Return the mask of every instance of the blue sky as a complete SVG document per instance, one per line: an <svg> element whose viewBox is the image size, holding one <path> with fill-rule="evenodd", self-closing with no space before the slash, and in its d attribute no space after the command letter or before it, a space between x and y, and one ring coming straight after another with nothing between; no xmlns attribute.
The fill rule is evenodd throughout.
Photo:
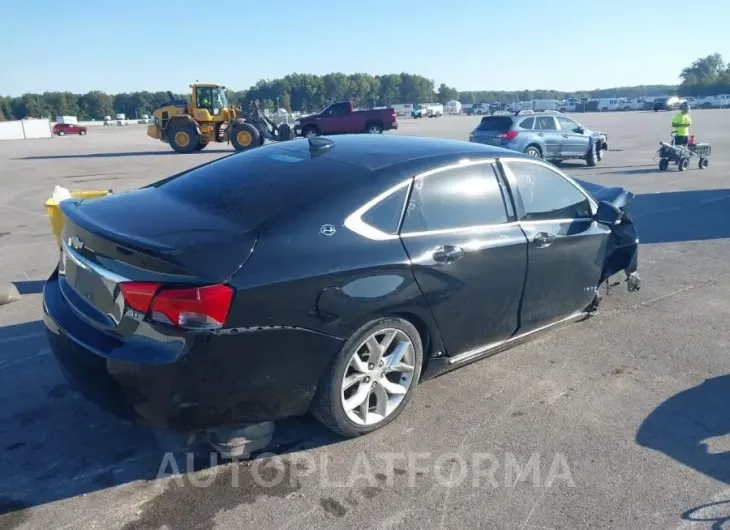
<svg viewBox="0 0 730 530"><path fill-rule="evenodd" d="M450 2L404 0L312 1L276 0L266 3L252 0L221 1L155 0L24 0L3 5L0 94L11 95L55 90L124 92L145 89L183 92L196 80L222 83L233 89L244 89L261 79L272 79L294 72L323 74L331 71L379 73L408 72L421 74L460 89L588 89L637 84L676 83L679 72L697 58L717 51L730 61L729 0L705 0L697 4L679 0L623 0L580 2L533 0L509 1L465 0ZM680 32L685 46L676 46L674 32Z"/></svg>

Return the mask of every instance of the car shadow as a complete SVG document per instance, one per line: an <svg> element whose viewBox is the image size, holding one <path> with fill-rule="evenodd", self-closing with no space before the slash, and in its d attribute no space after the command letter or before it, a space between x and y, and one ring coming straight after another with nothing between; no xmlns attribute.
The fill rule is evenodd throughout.
<svg viewBox="0 0 730 530"><path fill-rule="evenodd" d="M730 238L730 189L712 189L710 190L696 190L637 194L627 206L639 233L641 244L680 242Z"/></svg>
<svg viewBox="0 0 730 530"><path fill-rule="evenodd" d="M582 161L562 161L558 167L562 169L597 171L608 169L621 170L633 170L639 168L652 168L659 167L655 164L623 165L605 165L600 163L596 166L591 167ZM627 171L616 171L620 173L624 173Z"/></svg>
<svg viewBox="0 0 730 530"><path fill-rule="evenodd" d="M610 174L635 175L650 174L660 172L658 165L654 165L650 167L633 168L631 169L621 169L614 171L606 172Z"/></svg>
<svg viewBox="0 0 730 530"><path fill-rule="evenodd" d="M706 380L697 386L687 389L671 397L659 405L641 424L636 435L636 442L641 446L660 452L682 464L719 481L730 484L730 406L730 375L723 375Z"/></svg>
<svg viewBox="0 0 730 530"><path fill-rule="evenodd" d="M29 516L25 510L43 504L73 497L136 481L154 480L167 470L163 465L165 452L152 430L124 422L99 409L76 392L65 380L49 350L43 324L37 321L0 328L0 423L0 528L12 522L22 522ZM277 423L272 443L265 451L281 454L338 443L344 439L333 434L310 417L302 417ZM175 458L179 470L184 473L213 465L226 465L222 459L210 459L208 451L202 458L199 445L192 469L186 454L178 453ZM256 484L252 478L248 490L258 495L268 495L265 486Z"/></svg>
<svg viewBox="0 0 730 530"><path fill-rule="evenodd" d="M23 281L17 281L13 282L16 287L20 295L34 294L41 293L45 282L45 280L27 280Z"/></svg>
<svg viewBox="0 0 730 530"><path fill-rule="evenodd" d="M712 523L711 526L703 526L711 530L727 530L730 526L730 499L709 503L689 509L681 515L682 520L690 522L707 524Z"/></svg>
<svg viewBox="0 0 730 530"><path fill-rule="evenodd" d="M177 155L181 154L171 150L163 151L144 151L128 152L106 153L74 154L44 155L38 155L12 159L15 160L42 160L65 159L107 158L147 156L160 156ZM234 153L234 149L205 149L207 150L190 153L188 155Z"/></svg>

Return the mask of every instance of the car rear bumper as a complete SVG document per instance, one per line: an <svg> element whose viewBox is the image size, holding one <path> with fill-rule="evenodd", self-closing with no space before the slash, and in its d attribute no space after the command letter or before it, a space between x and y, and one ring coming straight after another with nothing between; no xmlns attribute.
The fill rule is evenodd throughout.
<svg viewBox="0 0 730 530"><path fill-rule="evenodd" d="M307 330L282 326L200 334L189 339L176 359L163 364L119 360L118 351L130 347L127 343L90 325L67 304L55 274L46 283L43 290L44 320L51 349L63 373L73 387L95 404L123 419L158 429L187 432L275 420L306 413L322 374L343 343L340 339ZM146 344L147 348L166 348L164 344ZM123 357L130 359L129 351ZM141 349L139 358L145 357Z"/></svg>

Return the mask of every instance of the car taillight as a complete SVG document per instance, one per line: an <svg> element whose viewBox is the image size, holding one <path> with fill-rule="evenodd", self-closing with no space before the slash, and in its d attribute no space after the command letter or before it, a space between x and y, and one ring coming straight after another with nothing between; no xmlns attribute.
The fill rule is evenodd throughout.
<svg viewBox="0 0 730 530"><path fill-rule="evenodd" d="M120 285L123 297L129 307L156 321L167 323L180 327L192 329L207 329L221 327L225 322L229 312L233 297L233 289L225 285L218 285L189 288L166 288L163 284L151 282L125 282Z"/></svg>
<svg viewBox="0 0 730 530"><path fill-rule="evenodd" d="M509 131L505 133L498 133L495 137L505 140L512 140L517 137L518 133L517 131Z"/></svg>
<svg viewBox="0 0 730 530"><path fill-rule="evenodd" d="M397 115L396 111L393 108L392 113L392 118L395 119L396 119Z"/></svg>

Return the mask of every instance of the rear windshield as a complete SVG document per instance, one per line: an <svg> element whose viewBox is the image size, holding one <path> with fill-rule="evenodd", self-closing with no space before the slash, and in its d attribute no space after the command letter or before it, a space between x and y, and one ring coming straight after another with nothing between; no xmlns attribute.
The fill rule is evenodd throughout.
<svg viewBox="0 0 730 530"><path fill-rule="evenodd" d="M497 116L491 116L487 117L483 117L477 129L479 131L505 131L510 129L512 125L513 121L511 117Z"/></svg>
<svg viewBox="0 0 730 530"><path fill-rule="evenodd" d="M266 146L235 154L150 185L180 200L192 204L201 209L241 224L242 228L249 229L286 211L305 203L314 201L342 186L352 184L354 175L364 173L364 169L320 156L313 157L308 153Z"/></svg>

